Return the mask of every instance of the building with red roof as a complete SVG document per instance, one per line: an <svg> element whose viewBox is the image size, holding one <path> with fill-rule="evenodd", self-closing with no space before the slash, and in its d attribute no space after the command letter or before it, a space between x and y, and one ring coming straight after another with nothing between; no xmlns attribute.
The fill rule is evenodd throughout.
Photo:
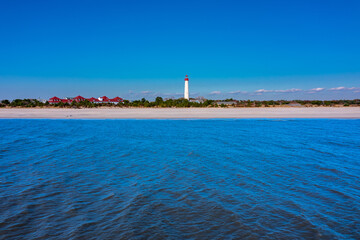
<svg viewBox="0 0 360 240"><path fill-rule="evenodd" d="M100 100L93 97L92 97L88 99L87 100L93 103L98 103L99 101Z"/></svg>
<svg viewBox="0 0 360 240"><path fill-rule="evenodd" d="M73 101L77 102L81 102L87 100L90 102L95 103L114 103L116 104L120 102L123 102L123 99L119 97L116 97L111 99L105 96L97 98L92 97L87 99L79 95L79 96L76 97L71 99L72 98L69 98L61 99L55 96L55 97L49 99L49 103L54 104L62 102L63 103L72 103Z"/></svg>
<svg viewBox="0 0 360 240"><path fill-rule="evenodd" d="M100 102L107 103L105 102L110 102L110 99L108 97L104 96L103 97L99 97Z"/></svg>
<svg viewBox="0 0 360 240"><path fill-rule="evenodd" d="M110 99L110 102L114 103L118 103L123 101L123 99L119 97L115 97L115 98Z"/></svg>
<svg viewBox="0 0 360 240"><path fill-rule="evenodd" d="M62 99L60 100L64 103L72 103L73 100L71 99Z"/></svg>
<svg viewBox="0 0 360 240"><path fill-rule="evenodd" d="M59 98L55 96L49 99L49 103L57 103L61 102L62 99Z"/></svg>
<svg viewBox="0 0 360 240"><path fill-rule="evenodd" d="M72 99L75 101L78 102L84 101L87 99L83 97L79 95L80 96L78 96Z"/></svg>

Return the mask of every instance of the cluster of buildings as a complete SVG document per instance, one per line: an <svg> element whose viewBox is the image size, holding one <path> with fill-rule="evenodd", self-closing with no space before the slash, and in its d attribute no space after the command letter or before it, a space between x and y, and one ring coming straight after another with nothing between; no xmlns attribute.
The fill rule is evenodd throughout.
<svg viewBox="0 0 360 240"><path fill-rule="evenodd" d="M105 96L97 98L92 97L90 98L85 98L81 96L79 96L72 98L68 98L62 99L55 96L55 97L50 98L48 102L51 104L61 103L69 103L69 104L73 102L81 102L86 100L92 103L111 103L118 104L119 102L123 102L123 99L119 97L111 98L109 98Z"/></svg>

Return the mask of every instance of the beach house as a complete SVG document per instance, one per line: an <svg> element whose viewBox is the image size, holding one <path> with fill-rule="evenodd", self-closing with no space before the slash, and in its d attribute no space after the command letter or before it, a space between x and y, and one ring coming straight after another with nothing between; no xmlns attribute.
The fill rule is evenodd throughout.
<svg viewBox="0 0 360 240"><path fill-rule="evenodd" d="M66 98L62 99L55 96L49 99L49 101L48 101L50 104L65 103L79 102L86 101L86 100L92 103L110 103L117 104L124 101L123 100L123 99L119 97L111 98L111 99L106 96L104 96L97 98L92 97L90 98L85 98L79 95L79 96L72 98Z"/></svg>

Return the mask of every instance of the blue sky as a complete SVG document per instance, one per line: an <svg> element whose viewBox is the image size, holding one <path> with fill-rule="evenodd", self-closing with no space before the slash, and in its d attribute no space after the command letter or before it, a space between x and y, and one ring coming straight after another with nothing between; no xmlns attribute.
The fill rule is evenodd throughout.
<svg viewBox="0 0 360 240"><path fill-rule="evenodd" d="M103 95L123 97L133 99L144 97L151 99L158 95L165 97L181 97L183 90L183 80L186 73L190 76L190 97L203 96L210 98L268 99L351 99L360 97L360 1L259 1L117 1L32 1L2 0L0 6L0 99L29 98L47 98L55 95L60 97L82 95L86 97Z"/></svg>

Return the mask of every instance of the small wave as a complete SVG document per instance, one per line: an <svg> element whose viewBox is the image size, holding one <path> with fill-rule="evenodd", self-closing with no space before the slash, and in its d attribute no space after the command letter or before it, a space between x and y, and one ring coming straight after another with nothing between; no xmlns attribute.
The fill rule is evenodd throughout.
<svg viewBox="0 0 360 240"><path fill-rule="evenodd" d="M116 195L113 193L110 194L101 199L103 201L108 200L114 197Z"/></svg>
<svg viewBox="0 0 360 240"><path fill-rule="evenodd" d="M306 148L315 152L317 152L323 154L331 155L332 156L336 156L334 153L321 151L321 150L313 148Z"/></svg>

